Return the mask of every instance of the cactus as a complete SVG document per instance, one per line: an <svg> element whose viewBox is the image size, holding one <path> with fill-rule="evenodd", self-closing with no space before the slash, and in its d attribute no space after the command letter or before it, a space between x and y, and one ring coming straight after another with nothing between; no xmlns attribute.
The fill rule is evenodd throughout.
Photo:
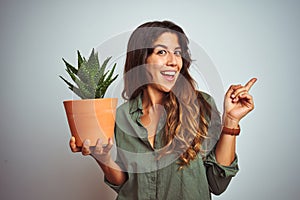
<svg viewBox="0 0 300 200"><path fill-rule="evenodd" d="M107 65L111 57L109 57L102 63L101 68L98 59L98 54L93 48L91 54L88 60L81 56L80 52L77 50L78 58L78 65L77 69L70 64L63 58L62 58L66 66L66 70L69 75L76 85L76 86L71 83L63 77L59 76L68 86L70 90L71 90L82 99L89 99L104 98L107 89L110 85L118 76L118 75L113 76L114 71L116 66L116 62L112 69L105 71Z"/></svg>

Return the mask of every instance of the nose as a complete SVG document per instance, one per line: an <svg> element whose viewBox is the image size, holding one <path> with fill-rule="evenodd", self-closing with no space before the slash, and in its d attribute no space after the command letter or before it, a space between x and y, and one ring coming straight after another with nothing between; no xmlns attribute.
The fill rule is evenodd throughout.
<svg viewBox="0 0 300 200"><path fill-rule="evenodd" d="M176 66L177 64L177 63L176 54L175 56L173 52L168 52L167 63L168 66Z"/></svg>

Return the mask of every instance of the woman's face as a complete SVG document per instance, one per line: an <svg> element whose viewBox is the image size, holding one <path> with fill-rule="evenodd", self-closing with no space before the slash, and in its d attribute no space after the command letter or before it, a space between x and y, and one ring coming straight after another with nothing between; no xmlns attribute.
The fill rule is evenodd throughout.
<svg viewBox="0 0 300 200"><path fill-rule="evenodd" d="M147 66L147 70L150 74L152 78L150 82L155 84L148 85L151 87L162 92L169 92L174 85L178 77L183 64L182 59L181 53L181 48L179 44L177 35L173 33L166 32L161 34L153 44L153 53L147 58L146 62Z"/></svg>

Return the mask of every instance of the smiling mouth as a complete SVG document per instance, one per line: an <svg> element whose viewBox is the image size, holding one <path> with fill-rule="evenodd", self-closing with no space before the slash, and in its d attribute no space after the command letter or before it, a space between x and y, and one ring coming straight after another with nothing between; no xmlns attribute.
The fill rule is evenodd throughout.
<svg viewBox="0 0 300 200"><path fill-rule="evenodd" d="M161 71L161 73L165 79L169 80L170 81L174 80L175 79L176 71Z"/></svg>

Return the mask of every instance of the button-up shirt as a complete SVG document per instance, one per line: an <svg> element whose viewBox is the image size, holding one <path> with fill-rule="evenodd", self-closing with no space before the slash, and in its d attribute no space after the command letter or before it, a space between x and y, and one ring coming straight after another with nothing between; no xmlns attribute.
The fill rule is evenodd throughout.
<svg viewBox="0 0 300 200"><path fill-rule="evenodd" d="M220 118L211 120L211 126L209 129L209 134L216 141L205 141L203 147L210 144L211 148L206 148L206 153L204 157L199 153L195 159L182 169L180 169L178 164L179 158L178 153L170 153L160 158L161 152L165 146L162 139L164 131L164 126L165 118L162 117L158 125L153 147L149 143L147 130L143 125L140 118L143 114L142 101L141 93L137 98L128 101L123 104L117 109L115 130L115 139L117 150L117 158L116 162L128 175L127 181L122 185L117 186L110 183L105 179L105 182L118 193L117 199L122 200L180 200L211 200L211 193L218 194L222 193L227 187L232 177L238 172L237 156L230 166L223 166L217 163L215 156L214 147L219 137L220 131L216 131L220 128ZM201 92L201 94L210 105L215 108L215 104L211 96L205 93Z"/></svg>

